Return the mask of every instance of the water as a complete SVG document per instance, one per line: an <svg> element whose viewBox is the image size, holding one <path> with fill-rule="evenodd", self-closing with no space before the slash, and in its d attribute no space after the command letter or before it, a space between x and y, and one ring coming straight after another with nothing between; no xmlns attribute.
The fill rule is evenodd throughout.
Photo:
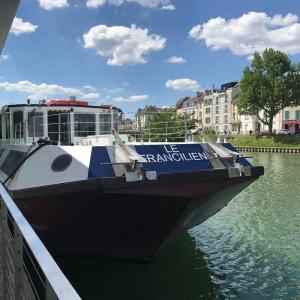
<svg viewBox="0 0 300 300"><path fill-rule="evenodd" d="M266 174L240 194L224 209L206 222L184 234L162 251L161 255L150 264L137 264L107 259L88 259L76 260L71 258L58 260L60 265L83 299L127 300L158 300L231 299L300 299L300 158L299 154L285 154L251 153L253 163L265 166Z"/></svg>

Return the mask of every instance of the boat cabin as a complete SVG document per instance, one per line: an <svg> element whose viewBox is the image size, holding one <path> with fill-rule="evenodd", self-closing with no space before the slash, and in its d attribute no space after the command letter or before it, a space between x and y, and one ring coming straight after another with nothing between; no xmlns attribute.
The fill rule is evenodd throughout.
<svg viewBox="0 0 300 300"><path fill-rule="evenodd" d="M68 100L44 100L37 104L30 104L29 100L27 104L8 105L1 108L0 121L0 139L5 140L11 144L28 145L35 143L40 139L48 140L59 145L82 145L84 139L89 136L110 135L112 129L117 129L117 125L122 113L121 109L108 105L94 106L85 101L79 101L72 99Z"/></svg>

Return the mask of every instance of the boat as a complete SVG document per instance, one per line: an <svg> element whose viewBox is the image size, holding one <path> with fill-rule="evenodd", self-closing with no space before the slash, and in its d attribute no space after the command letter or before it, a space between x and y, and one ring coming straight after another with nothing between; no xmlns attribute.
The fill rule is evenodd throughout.
<svg viewBox="0 0 300 300"><path fill-rule="evenodd" d="M131 141L128 136L118 131L118 125L122 112L119 108L108 105L92 105L85 101L78 101L73 97L68 100L44 100L35 104L29 103L2 106L0 120L0 179L7 189L15 202L51 253L57 255L80 255L105 256L146 261L153 259L168 243L187 230L202 223L227 205L231 199L265 173L263 166L254 166L229 143L215 143L209 140L198 143L193 141L169 142Z"/></svg>

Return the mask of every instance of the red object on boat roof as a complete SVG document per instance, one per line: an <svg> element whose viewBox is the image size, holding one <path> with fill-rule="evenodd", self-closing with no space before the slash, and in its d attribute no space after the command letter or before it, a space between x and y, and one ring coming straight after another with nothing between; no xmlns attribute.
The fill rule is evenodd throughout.
<svg viewBox="0 0 300 300"><path fill-rule="evenodd" d="M51 105L62 105L71 106L69 105L74 106L88 106L88 102L86 101L69 100L48 100L47 99L46 104Z"/></svg>

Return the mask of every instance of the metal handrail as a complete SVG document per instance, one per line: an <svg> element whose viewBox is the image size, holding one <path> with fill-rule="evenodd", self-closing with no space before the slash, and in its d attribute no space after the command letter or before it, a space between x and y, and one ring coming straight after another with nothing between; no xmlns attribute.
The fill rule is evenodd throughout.
<svg viewBox="0 0 300 300"><path fill-rule="evenodd" d="M12 199L2 184L0 184L1 222L0 221L1 235L1 265L0 272L2 269L2 290L0 284L0 288L3 292L0 298L7 299L43 299L48 300L53 299L76 300L81 299L80 297L60 269L33 229L25 218ZM32 271L38 272L36 276L39 280L40 287L42 286L41 296L38 292L39 288L33 277ZM27 257L27 261L25 263L25 257Z"/></svg>
<svg viewBox="0 0 300 300"><path fill-rule="evenodd" d="M68 143L71 143L72 137L81 138L87 136L95 135L98 131L100 135L110 133L112 129L116 129L119 133L119 128L127 134L141 140L148 139L148 140L167 141L169 137L174 141L182 141L183 138L186 142L189 139L190 133L188 129L193 122L186 118L183 120L173 120L154 122L148 121L145 128L134 130L131 125L128 130L127 125L118 119L116 114L112 114L108 112L97 114L99 118L91 121L89 120L85 120L69 119L70 111L50 115L52 116L58 116L58 121L54 119L52 123L48 117L48 130L45 131L51 135L51 141L56 142L60 145L61 141L60 138L62 134L69 134ZM43 121L44 116L32 116L25 120L24 130L21 131L21 125L19 130L15 132L15 142L18 143L17 132L20 140L22 139L21 135L23 134L27 137L33 137L33 142L35 142L36 138L45 137L36 134L37 130L43 132L42 128L46 125ZM90 114L89 112L71 112L74 114L83 115ZM108 121L101 119L101 115L111 116ZM60 117L64 115L68 115L68 119L62 121ZM40 121L37 123L38 117ZM44 138L49 138L49 136Z"/></svg>

